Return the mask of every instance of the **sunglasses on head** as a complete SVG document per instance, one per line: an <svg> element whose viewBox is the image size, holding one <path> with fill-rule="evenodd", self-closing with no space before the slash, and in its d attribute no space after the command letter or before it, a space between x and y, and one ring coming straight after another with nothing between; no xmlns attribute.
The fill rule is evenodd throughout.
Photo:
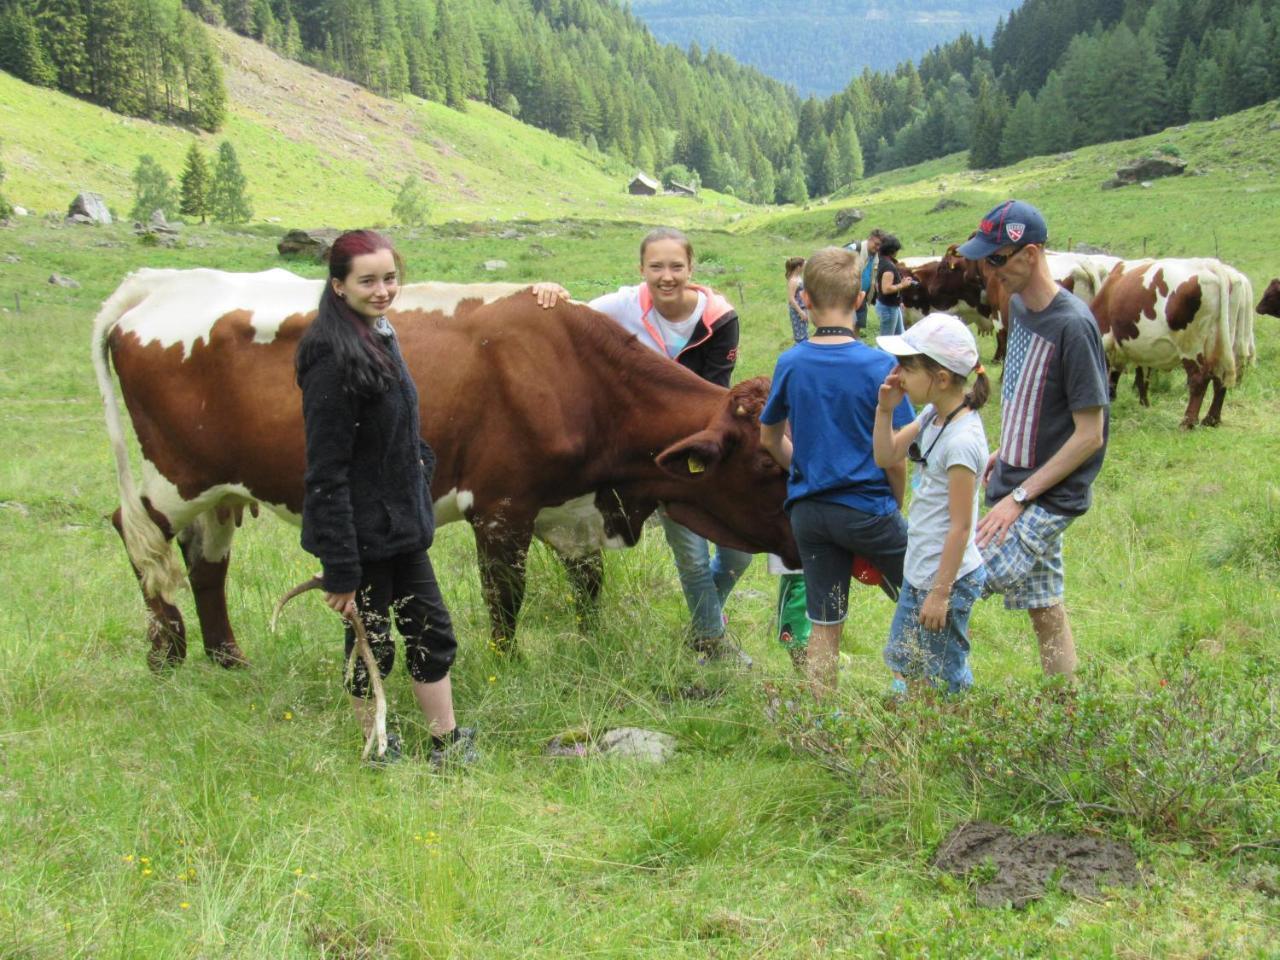
<svg viewBox="0 0 1280 960"><path fill-rule="evenodd" d="M993 266L998 267L1004 266L1009 260L1015 257L1030 244L1023 244L1015 247L1013 251L1007 254L993 253L989 255L985 258L988 263Z"/></svg>

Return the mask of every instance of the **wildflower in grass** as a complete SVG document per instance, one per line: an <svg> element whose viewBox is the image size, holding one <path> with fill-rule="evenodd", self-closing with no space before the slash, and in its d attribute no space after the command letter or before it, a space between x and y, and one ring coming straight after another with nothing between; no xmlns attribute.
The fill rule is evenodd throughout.
<svg viewBox="0 0 1280 960"><path fill-rule="evenodd" d="M287 710L283 712L283 719L286 721L291 721L293 718L293 714Z"/></svg>
<svg viewBox="0 0 1280 960"><path fill-rule="evenodd" d="M142 864L149 864L151 861L149 857L144 856L139 858L139 862Z"/></svg>
<svg viewBox="0 0 1280 960"><path fill-rule="evenodd" d="M305 871L299 867L295 868L293 872L295 876L302 877Z"/></svg>
<svg viewBox="0 0 1280 960"><path fill-rule="evenodd" d="M132 863L135 858L134 854L130 853L122 856L122 861L128 863Z"/></svg>
<svg viewBox="0 0 1280 960"><path fill-rule="evenodd" d="M492 684L496 683L496 679L497 679L495 675L490 675L487 679L488 683Z"/></svg>
<svg viewBox="0 0 1280 960"><path fill-rule="evenodd" d="M190 903L187 901L182 901L179 905L181 910L188 910L190 907Z"/></svg>
<svg viewBox="0 0 1280 960"><path fill-rule="evenodd" d="M150 867L145 867L141 872L143 876L150 876L153 872Z"/></svg>

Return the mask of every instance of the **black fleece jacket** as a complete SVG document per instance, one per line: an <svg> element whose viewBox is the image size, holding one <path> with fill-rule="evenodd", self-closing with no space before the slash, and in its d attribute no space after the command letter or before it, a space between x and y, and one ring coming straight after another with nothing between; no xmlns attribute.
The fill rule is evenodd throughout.
<svg viewBox="0 0 1280 960"><path fill-rule="evenodd" d="M343 593L357 589L362 581L362 561L375 561L430 547L435 530L430 487L436 455L420 437L417 391L400 352L394 333L387 323L374 338L387 350L399 375L397 382L381 394L356 395L345 389L343 373L330 349L317 347L301 360L298 376L302 391L306 447L306 465L301 542L304 549L321 559L325 591Z"/></svg>

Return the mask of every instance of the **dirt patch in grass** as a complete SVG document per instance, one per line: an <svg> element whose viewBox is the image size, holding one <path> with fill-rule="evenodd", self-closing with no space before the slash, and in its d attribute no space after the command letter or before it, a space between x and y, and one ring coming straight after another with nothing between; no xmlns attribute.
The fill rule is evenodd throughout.
<svg viewBox="0 0 1280 960"><path fill-rule="evenodd" d="M1100 897L1101 887L1135 884L1141 880L1134 851L1126 844L1104 838L1043 833L1019 836L1007 828L976 820L959 826L942 842L934 859L934 866L949 873L965 875L974 870L995 870L994 875L980 883L974 892L980 906L997 907L1007 903L1019 909L1043 896L1051 882L1064 891L1088 898Z"/></svg>

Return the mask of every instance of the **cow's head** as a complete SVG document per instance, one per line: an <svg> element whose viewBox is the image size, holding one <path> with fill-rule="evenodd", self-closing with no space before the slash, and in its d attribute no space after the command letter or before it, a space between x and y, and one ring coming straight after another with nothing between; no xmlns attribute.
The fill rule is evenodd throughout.
<svg viewBox="0 0 1280 960"><path fill-rule="evenodd" d="M790 566L799 567L798 554L783 505L786 494L786 474L759 444L759 416L769 392L769 379L760 377L735 385L705 428L669 446L656 457L655 463L673 483L664 483L660 496L671 518L717 544L750 552L771 552L782 556Z"/></svg>
<svg viewBox="0 0 1280 960"><path fill-rule="evenodd" d="M1271 280L1256 308L1256 313L1280 317L1280 278Z"/></svg>
<svg viewBox="0 0 1280 960"><path fill-rule="evenodd" d="M918 268L916 274L933 309L949 310L961 301L976 309L982 305L985 282L979 263L965 259L958 254L956 246L952 245L938 261Z"/></svg>

